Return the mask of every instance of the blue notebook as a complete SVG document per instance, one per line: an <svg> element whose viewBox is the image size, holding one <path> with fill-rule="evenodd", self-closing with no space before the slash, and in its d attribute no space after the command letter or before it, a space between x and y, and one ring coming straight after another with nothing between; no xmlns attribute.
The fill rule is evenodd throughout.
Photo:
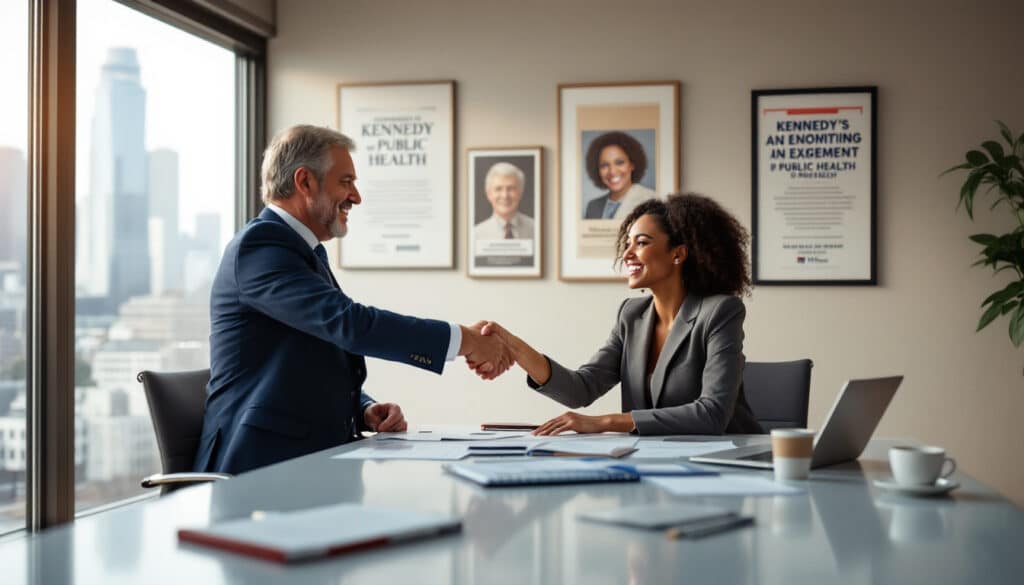
<svg viewBox="0 0 1024 585"><path fill-rule="evenodd" d="M484 486L501 486L598 482L638 481L640 477L636 470L628 467L618 467L597 465L586 461L567 459L543 459L539 460L491 461L460 462L445 465L444 469L449 473L469 480Z"/></svg>

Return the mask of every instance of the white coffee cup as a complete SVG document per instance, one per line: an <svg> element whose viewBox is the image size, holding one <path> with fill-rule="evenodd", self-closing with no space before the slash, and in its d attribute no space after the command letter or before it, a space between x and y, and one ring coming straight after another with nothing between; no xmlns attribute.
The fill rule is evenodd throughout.
<svg viewBox="0 0 1024 585"><path fill-rule="evenodd" d="M771 433L773 466L776 481L807 479L809 474L815 431L808 429L773 429Z"/></svg>
<svg viewBox="0 0 1024 585"><path fill-rule="evenodd" d="M894 479L898 484L912 486L933 485L940 477L945 478L952 474L956 468L956 463L954 459L947 457L944 449L936 446L924 446L920 447L906 446L896 446L889 449L889 460ZM947 462L949 468L944 472Z"/></svg>

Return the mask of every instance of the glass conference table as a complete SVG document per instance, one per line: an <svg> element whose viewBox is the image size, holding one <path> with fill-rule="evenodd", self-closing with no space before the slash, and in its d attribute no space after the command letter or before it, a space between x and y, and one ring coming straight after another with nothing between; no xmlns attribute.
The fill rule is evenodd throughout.
<svg viewBox="0 0 1024 585"><path fill-rule="evenodd" d="M621 584L701 582L731 584L759 583L786 585L829 582L851 584L1024 583L1024 512L989 488L961 473L954 476L962 486L944 498L917 498L887 494L874 486L871 480L890 476L885 451L894 441L874 440L859 461L813 471L804 495L753 497L676 497L644 482L485 489L443 473L440 462L337 460L329 457L354 446L335 448L238 476L232 480L189 488L164 497L118 508L25 538L0 543L0 582L7 584L222 583L269 584L556 583ZM287 510L352 501L463 516L463 532L291 565L284 565L177 542L176 528L249 515L253 510ZM581 511L657 502L707 503L756 515L755 525L695 540L668 540L662 533L583 522L575 517ZM749 473L771 478L770 472L721 468L722 473ZM762 436L735 438L737 443L768 440Z"/></svg>

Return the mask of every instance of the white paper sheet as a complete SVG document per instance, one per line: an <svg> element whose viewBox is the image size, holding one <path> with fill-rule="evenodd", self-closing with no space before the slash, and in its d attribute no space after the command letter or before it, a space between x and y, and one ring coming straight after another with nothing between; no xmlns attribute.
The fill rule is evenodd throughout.
<svg viewBox="0 0 1024 585"><path fill-rule="evenodd" d="M696 442L686 442L655 440L640 440L636 446L639 450L628 457L631 459L680 458L697 456L718 451L734 448L735 444L731 441Z"/></svg>
<svg viewBox="0 0 1024 585"><path fill-rule="evenodd" d="M647 477L642 480L655 485L674 495L693 496L736 495L745 496L780 495L792 495L804 493L804 489L795 486L777 482L767 478L736 474L724 474L717 476L680 477Z"/></svg>
<svg viewBox="0 0 1024 585"><path fill-rule="evenodd" d="M488 431L476 430L454 431L428 430L394 433L385 432L377 434L371 439L377 441L402 441L425 442L450 441L488 441L514 438L526 435L525 431Z"/></svg>
<svg viewBox="0 0 1024 585"><path fill-rule="evenodd" d="M365 441L361 447L332 457L338 459L372 459L379 460L392 459L415 460L438 460L453 461L462 459L468 456L469 452L467 443L456 441L436 441L432 442L412 441Z"/></svg>

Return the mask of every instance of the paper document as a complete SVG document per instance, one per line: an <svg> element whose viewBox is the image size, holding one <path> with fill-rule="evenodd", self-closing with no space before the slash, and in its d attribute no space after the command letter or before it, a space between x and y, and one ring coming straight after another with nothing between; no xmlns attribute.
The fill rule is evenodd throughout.
<svg viewBox="0 0 1024 585"><path fill-rule="evenodd" d="M668 503L626 506L619 508L581 512L576 516L581 519L594 522L615 524L639 528L658 529L682 525L695 522L734 517L735 512L722 508L711 506L693 505Z"/></svg>
<svg viewBox="0 0 1024 585"><path fill-rule="evenodd" d="M790 495L804 493L804 489L776 482L767 478L735 474L724 474L719 476L683 477L647 477L642 480L658 486L673 495L694 496L735 495L746 496L777 495Z"/></svg>
<svg viewBox="0 0 1024 585"><path fill-rule="evenodd" d="M626 456L635 451L635 446L638 440L627 436L621 437L586 439L555 439L542 442L535 445L526 452L531 455L554 455L591 457L595 456L602 457L612 457L617 458Z"/></svg>
<svg viewBox="0 0 1024 585"><path fill-rule="evenodd" d="M385 460L389 459L410 460L440 460L453 461L462 459L470 455L466 443L457 441L451 442L446 441L428 442L406 441L363 441L359 448L333 456L337 459L362 459Z"/></svg>
<svg viewBox="0 0 1024 585"><path fill-rule="evenodd" d="M448 441L488 441L514 438L524 436L526 431L488 431L478 430L456 431L422 430L418 431L389 433L389 432L378 433L371 439L378 441L408 441L425 442Z"/></svg>
<svg viewBox="0 0 1024 585"><path fill-rule="evenodd" d="M730 441L696 442L685 442L650 439L641 439L636 446L639 450L631 455L629 459L686 458L728 449L734 448L735 444Z"/></svg>

